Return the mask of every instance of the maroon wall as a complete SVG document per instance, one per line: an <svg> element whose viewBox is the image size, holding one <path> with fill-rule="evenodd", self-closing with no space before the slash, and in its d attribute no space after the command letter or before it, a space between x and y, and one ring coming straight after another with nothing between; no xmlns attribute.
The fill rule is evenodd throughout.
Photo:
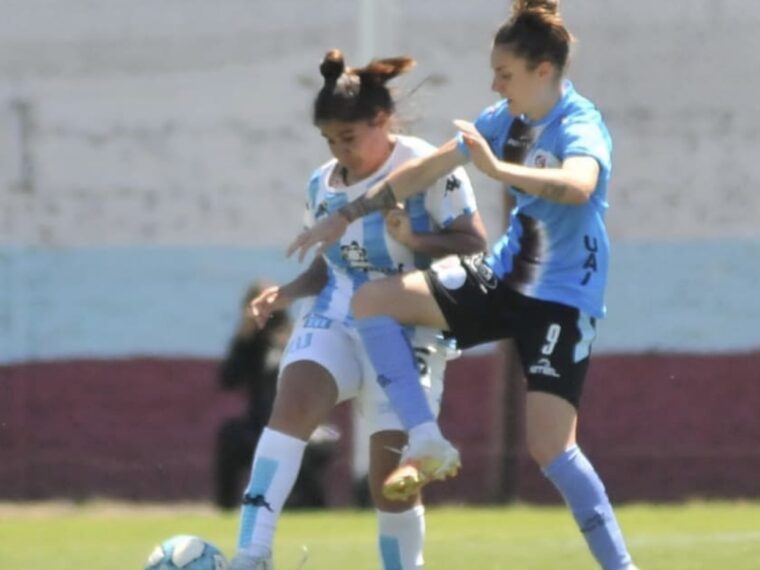
<svg viewBox="0 0 760 570"><path fill-rule="evenodd" d="M225 417L243 411L238 396L219 392L214 385L214 361L134 359L119 361L75 361L0 367L0 499L82 498L100 496L137 500L206 499L211 495L211 459L216 428ZM675 355L595 356L582 408L580 442L602 475L615 500L673 500L694 497L759 497L760 487L760 353L740 355ZM506 418L503 412L510 397L522 402L522 388L517 381L511 391L503 380L510 359L498 354L467 357L451 363L442 417L445 432L463 449L464 470L458 479L429 488L428 499L484 502L513 497L533 501L556 500L556 496L524 452L520 417ZM341 406L333 418L347 436L330 472L329 496L332 504L343 505L350 503L350 435L348 410Z"/></svg>

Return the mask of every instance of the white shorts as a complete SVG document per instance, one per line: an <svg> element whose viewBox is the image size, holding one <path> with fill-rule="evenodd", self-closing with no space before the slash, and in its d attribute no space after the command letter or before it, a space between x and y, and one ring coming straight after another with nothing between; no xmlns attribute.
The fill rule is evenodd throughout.
<svg viewBox="0 0 760 570"><path fill-rule="evenodd" d="M338 390L338 403L355 398L359 411L365 420L370 434L387 430L404 430L376 378L377 374L365 350L361 339L356 330L338 321L312 315L300 322L293 332L280 364L280 375L289 364L300 361L310 361L319 364L331 374ZM424 346L414 346L423 385L433 413L438 416L443 390L443 380L448 352L444 347L431 343Z"/></svg>

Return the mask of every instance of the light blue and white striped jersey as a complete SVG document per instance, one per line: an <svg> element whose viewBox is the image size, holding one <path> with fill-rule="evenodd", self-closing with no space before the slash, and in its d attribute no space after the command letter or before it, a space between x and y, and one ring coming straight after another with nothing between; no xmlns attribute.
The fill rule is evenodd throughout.
<svg viewBox="0 0 760 570"><path fill-rule="evenodd" d="M591 102L577 93L570 82L563 83L563 95L551 111L540 121L533 122L523 116L518 119L526 125L525 132L515 135L517 117L510 114L507 102L503 100L485 110L475 121L476 127L488 142L495 155L503 160L505 150L523 145L527 151L522 164L533 167L559 167L566 158L573 156L589 156L596 159L600 167L598 182L588 202L581 205L562 204L526 194L515 188L509 188L516 200L507 232L495 243L488 261L497 276L507 282L512 288L529 297L567 304L600 319L605 314L604 297L608 267L609 245L604 219L607 206L607 192L611 169L611 139L599 111ZM470 153L460 139L460 151L468 157Z"/></svg>
<svg viewBox="0 0 760 570"><path fill-rule="evenodd" d="M390 236L386 230L383 215L378 211L357 220L349 225L343 237L324 253L328 269L328 283L306 308L307 312L351 324L350 303L354 292L365 282L402 272L428 268L432 260L427 256L416 254ZM418 137L397 136L393 151L383 166L366 179L350 186L333 187L330 183L337 161L333 159L316 170L309 183L305 224L309 228L318 220L358 197L404 162L414 158L431 154L436 148ZM458 168L436 185L408 199L404 205L415 233L431 232L449 226L459 215L470 214L476 210L476 204L470 180L463 168Z"/></svg>

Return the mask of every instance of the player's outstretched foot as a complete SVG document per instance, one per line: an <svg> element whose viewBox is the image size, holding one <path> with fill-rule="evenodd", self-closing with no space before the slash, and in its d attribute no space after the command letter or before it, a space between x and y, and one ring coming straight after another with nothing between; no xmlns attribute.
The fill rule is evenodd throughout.
<svg viewBox="0 0 760 570"><path fill-rule="evenodd" d="M238 552L236 556L231 561L230 566L230 570L273 570L274 568L271 556L266 556L262 557L258 556L254 556L245 552Z"/></svg>
<svg viewBox="0 0 760 570"><path fill-rule="evenodd" d="M441 481L457 475L461 465L460 455L457 449L445 438L427 438L429 439L412 440L408 446L404 448L399 465L385 480L383 486L383 495L390 500L404 501L417 494L423 486L435 480Z"/></svg>

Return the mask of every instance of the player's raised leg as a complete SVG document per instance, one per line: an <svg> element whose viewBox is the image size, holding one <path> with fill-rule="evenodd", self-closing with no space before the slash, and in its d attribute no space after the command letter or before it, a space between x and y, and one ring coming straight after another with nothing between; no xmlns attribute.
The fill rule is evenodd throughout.
<svg viewBox="0 0 760 570"><path fill-rule="evenodd" d="M422 486L433 480L440 480L456 475L461 465L459 453L442 435L421 385L415 355L404 329L405 324L414 324L442 330L448 328L445 319L431 293L422 272L414 272L367 283L353 296L352 309L356 318L356 326L362 338L366 350L378 374L378 380L409 437L409 442L402 455L400 465L388 478L385 485L386 496L402 500L416 494Z"/></svg>

